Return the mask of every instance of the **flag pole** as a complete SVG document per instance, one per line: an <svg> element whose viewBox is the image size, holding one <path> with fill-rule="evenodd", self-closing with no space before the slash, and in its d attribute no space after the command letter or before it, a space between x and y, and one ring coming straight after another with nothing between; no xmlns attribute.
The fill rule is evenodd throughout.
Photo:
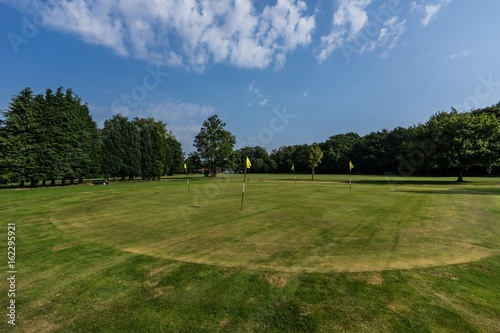
<svg viewBox="0 0 500 333"><path fill-rule="evenodd" d="M350 172L349 176L350 174L349 181L349 195L353 194L352 193L352 174L351 170L352 170L350 167Z"/></svg>
<svg viewBox="0 0 500 333"><path fill-rule="evenodd" d="M296 185L296 177L295 173L294 164L292 164L292 169L294 177L295 187Z"/></svg>
<svg viewBox="0 0 500 333"><path fill-rule="evenodd" d="M186 178L188 190L188 193L190 193L190 186L189 181L188 172L186 164L184 164L184 168L186 173Z"/></svg>
<svg viewBox="0 0 500 333"><path fill-rule="evenodd" d="M244 179L242 193L241 205L240 209L242 210L243 208L243 204L245 188L246 180L246 175L247 169L251 167L251 162L247 155L245 162L244 177Z"/></svg>
<svg viewBox="0 0 500 333"><path fill-rule="evenodd" d="M243 208L244 195L245 191L246 177L246 172L247 168L245 163L244 176L244 181L242 191L241 205L240 210L244 209Z"/></svg>
<svg viewBox="0 0 500 333"><path fill-rule="evenodd" d="M353 166L352 161L349 161L349 177L350 175L349 180L349 195L351 195L352 191L352 169L354 168L354 164Z"/></svg>

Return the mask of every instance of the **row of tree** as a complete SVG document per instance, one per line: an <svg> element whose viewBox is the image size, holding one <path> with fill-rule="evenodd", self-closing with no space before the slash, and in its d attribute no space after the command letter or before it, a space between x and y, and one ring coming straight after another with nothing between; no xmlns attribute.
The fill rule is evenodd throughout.
<svg viewBox="0 0 500 333"><path fill-rule="evenodd" d="M166 126L163 122L152 119L135 118L131 121L120 115L116 115L111 119L105 121L102 131L102 145L103 149L102 164L102 173L106 176L118 177L124 180L127 176L130 180L138 176L146 180L152 180L159 179L163 176L181 172L184 158L181 145L170 131L166 131Z"/></svg>
<svg viewBox="0 0 500 333"><path fill-rule="evenodd" d="M182 171L183 157L181 146L172 133L166 130L166 125L153 119L135 119L131 121L119 115L105 121L104 127L101 131L92 119L87 105L69 89L65 90L61 87L55 92L49 89L43 94L34 94L30 88L25 89L12 99L0 122L0 183L17 182L22 186L27 182L35 185L41 182L44 186L48 181L52 186L58 180L73 182L96 176L117 177L122 179L140 176L144 179L156 179L164 175Z"/></svg>
<svg viewBox="0 0 500 333"><path fill-rule="evenodd" d="M456 174L459 181L463 181L464 171L474 168L479 168L489 173L500 164L500 103L493 106L461 113L454 109L449 112L440 112L431 117L427 122L406 128L398 127L390 131L386 129L368 134L362 137L355 133L338 134L321 143L287 146L274 150L270 154L262 147L245 147L237 151L232 151L236 139L224 129L225 124L216 116L210 117L204 124L194 143L197 150L188 156L188 163L193 168L210 167L214 175L215 170L229 169L240 173L244 165L244 160L248 156L253 163L249 173L291 172L293 166L294 171L302 173L311 172L314 179L314 173L350 173L349 160L355 164L357 173L399 175L404 176L421 174L434 175Z"/></svg>
<svg viewBox="0 0 500 333"><path fill-rule="evenodd" d="M268 154L265 148L257 146L255 147L245 147L236 151L233 149L237 138L225 129L225 123L219 119L217 115L213 115L205 121L199 133L195 136L194 144L196 151L189 154L187 160L188 170L191 172L204 168L208 169L207 176L214 176L219 172L223 170L228 170L234 172L242 172L244 167L247 156L252 162L251 173L263 173L274 172L278 170L277 159L273 156ZM286 172L290 170L290 166L296 161L301 165L311 169L313 177L315 168L321 161L323 153L318 145L293 146L293 155L285 161L289 168L280 172Z"/></svg>
<svg viewBox="0 0 500 333"><path fill-rule="evenodd" d="M99 172L100 150L100 134L95 123L89 113L88 107L69 89L65 91L60 87L55 93L49 89L45 94L34 95L31 89L27 88L13 98L7 111L4 112L4 119L0 128L0 158L1 176L5 181L36 184L40 181L50 181L53 185L56 179L70 180L79 179Z"/></svg>
<svg viewBox="0 0 500 333"><path fill-rule="evenodd" d="M464 171L477 167L490 172L500 164L500 104L463 113L455 111L437 113L425 123L406 128L398 127L390 131L385 129L363 136L353 133L335 135L320 143L280 147L269 154L263 147L246 147L235 151L236 137L225 129L225 123L215 114L206 120L194 141L195 151L184 161L181 145L163 122L151 118L130 120L120 115L105 121L103 130L98 129L89 112L87 105L69 89L58 88L55 93L49 89L45 94L35 95L28 87L13 98L0 123L0 182L38 183L50 181L53 185L57 179L73 181L101 175L123 179L138 177L148 180L158 179L162 176L182 172L185 161L191 173L206 168L206 176L214 176L223 170L241 172L247 155L252 162L251 173L291 172L292 168L297 172L323 173L349 173L349 161L353 161L357 173L409 175L416 174L446 174L456 172L459 180L463 180Z"/></svg>

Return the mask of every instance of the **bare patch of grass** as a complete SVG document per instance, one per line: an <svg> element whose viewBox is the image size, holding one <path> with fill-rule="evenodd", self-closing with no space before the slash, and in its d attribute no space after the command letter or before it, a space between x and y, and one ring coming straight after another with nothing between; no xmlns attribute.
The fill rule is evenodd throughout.
<svg viewBox="0 0 500 333"><path fill-rule="evenodd" d="M264 274L263 273L263 278L270 284L276 287L281 288L286 286L291 278L293 278L293 276L292 275L281 272L282 273L272 273L268 272Z"/></svg>

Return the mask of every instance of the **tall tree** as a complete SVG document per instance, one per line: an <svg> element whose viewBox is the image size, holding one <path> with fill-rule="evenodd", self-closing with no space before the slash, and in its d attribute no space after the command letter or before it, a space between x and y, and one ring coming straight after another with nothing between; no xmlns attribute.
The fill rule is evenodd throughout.
<svg viewBox="0 0 500 333"><path fill-rule="evenodd" d="M238 170L242 171L246 157L248 156L252 162L252 167L246 172L255 173L261 173L274 172L277 167L276 162L270 157L265 148L258 146L254 147L244 147L239 150L239 157L240 163L238 163Z"/></svg>
<svg viewBox="0 0 500 333"><path fill-rule="evenodd" d="M218 169L226 167L230 165L234 162L235 155L233 151L233 148L236 142L235 136L225 129L226 124L217 117L217 114L208 118L204 123L200 131L196 136L194 142L194 147L196 147L199 155L212 176L216 176Z"/></svg>
<svg viewBox="0 0 500 333"><path fill-rule="evenodd" d="M297 146L283 146L273 150L270 156L276 164L276 171L280 173L286 173L290 172L292 165L295 165L296 172L302 172L300 163L302 162L297 157Z"/></svg>
<svg viewBox="0 0 500 333"><path fill-rule="evenodd" d="M319 146L315 144L311 145L304 145L303 148L301 156L302 163L306 165L311 169L312 180L314 180L315 170L316 167L320 164L323 157L323 153Z"/></svg>
<svg viewBox="0 0 500 333"><path fill-rule="evenodd" d="M145 119L141 118L135 118L134 122L139 129L140 141L140 149L141 155L140 164L141 176L143 180L150 180L152 176L152 171L153 161L152 163L153 155L153 143L152 139L153 135L153 127L151 123Z"/></svg>
<svg viewBox="0 0 500 333"><path fill-rule="evenodd" d="M90 114L87 104L83 103L80 98L73 93L71 89L67 89L62 97L64 107L59 109L59 112L64 112L67 120L64 125L64 129L66 140L67 156L65 157L68 163L68 171L64 177L70 179L71 183L76 178L81 182L83 178L94 175L100 171L99 165L100 163L100 134L98 129ZM62 87L57 90L56 95L62 95Z"/></svg>
<svg viewBox="0 0 500 333"><path fill-rule="evenodd" d="M472 112L460 113L452 109L450 113L441 112L431 117L425 126L424 139L430 140L434 140L434 146L435 152L428 157L438 166L453 168L457 173L457 181L462 182L465 171L475 166L480 166L486 168L492 166L498 166L500 163L500 119L493 114ZM439 137L435 138L438 132Z"/></svg>
<svg viewBox="0 0 500 333"><path fill-rule="evenodd" d="M22 187L25 182L31 182L33 186L40 178L38 164L36 160L36 151L38 147L37 139L39 135L40 127L34 115L34 97L31 88L25 88L19 95L14 96L7 110L3 112L4 120L3 138L1 147L4 153L4 159L2 163L4 167L4 173L6 173L11 181L18 181Z"/></svg>
<svg viewBox="0 0 500 333"><path fill-rule="evenodd" d="M14 97L8 109L4 114L5 118L2 143L5 157L3 163L9 176L22 184L26 181L30 181L33 186L42 180L44 185L46 180L52 180L53 185L56 178L68 179L73 180L93 175L99 172L99 131L89 112L87 105L68 88L65 92L61 86L54 94L49 88L45 95L34 95L28 87L18 95Z"/></svg>
<svg viewBox="0 0 500 333"><path fill-rule="evenodd" d="M184 172L183 167L184 159L184 155L182 151L182 147L180 142L178 142L174 135L171 131L167 131L165 139L166 148L166 154L165 169L164 174L168 175L172 175L176 173Z"/></svg>
<svg viewBox="0 0 500 333"><path fill-rule="evenodd" d="M166 159L166 125L161 121L155 121L151 118L148 118L152 122L153 128L152 139L153 147L152 170L153 181L156 177L159 181L164 174Z"/></svg>
<svg viewBox="0 0 500 333"><path fill-rule="evenodd" d="M10 178L6 170L7 170L6 161L6 154L7 140L5 131L6 129L4 123L4 122L0 117L0 185L5 185L10 182Z"/></svg>
<svg viewBox="0 0 500 333"><path fill-rule="evenodd" d="M411 130L406 128L398 127L390 131L384 128L380 131L372 132L358 139L348 152L339 163L342 172L348 172L347 166L350 159L356 161L356 169L366 174L382 174L398 172L399 162L402 152L403 143L409 140Z"/></svg>
<svg viewBox="0 0 500 333"><path fill-rule="evenodd" d="M196 152L192 152L190 153L189 153L187 158L185 162L189 173L194 173L198 171L198 170L202 168L202 162L200 157L198 153Z"/></svg>
<svg viewBox="0 0 500 333"><path fill-rule="evenodd" d="M127 118L116 114L113 118L104 122L104 127L102 131L102 142L103 160L102 165L103 171L106 175L114 177L120 177L123 181L127 176L130 179L141 174L141 135L138 127L135 123L131 122Z"/></svg>
<svg viewBox="0 0 500 333"><path fill-rule="evenodd" d="M331 137L323 143L320 143L319 146L324 153L324 158L320 166L318 166L317 171L323 173L348 173L346 166L353 157L353 149L358 146L362 139L357 133L350 132L345 134L338 134Z"/></svg>

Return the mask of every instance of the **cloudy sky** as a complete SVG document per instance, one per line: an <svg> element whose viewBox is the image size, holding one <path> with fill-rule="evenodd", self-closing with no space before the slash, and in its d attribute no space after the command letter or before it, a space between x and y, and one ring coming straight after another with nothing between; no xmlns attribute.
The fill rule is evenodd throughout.
<svg viewBox="0 0 500 333"><path fill-rule="evenodd" d="M226 0L112 0L108 1L80 0L66 1L0 0L0 109L5 109L12 97L29 85L37 94L60 86L73 89L89 106L94 119L98 124L118 113L130 117L152 117L166 122L188 152L193 150L192 143L204 120L214 113L227 123L226 128L237 136L238 146L259 145L271 149L285 145L320 142L332 135L354 131L362 135L375 131L424 122L435 112L449 110L452 106L463 111L500 102L500 22L497 17L500 12L500 1L430 0L400 1L358 0L274 1Z"/></svg>

